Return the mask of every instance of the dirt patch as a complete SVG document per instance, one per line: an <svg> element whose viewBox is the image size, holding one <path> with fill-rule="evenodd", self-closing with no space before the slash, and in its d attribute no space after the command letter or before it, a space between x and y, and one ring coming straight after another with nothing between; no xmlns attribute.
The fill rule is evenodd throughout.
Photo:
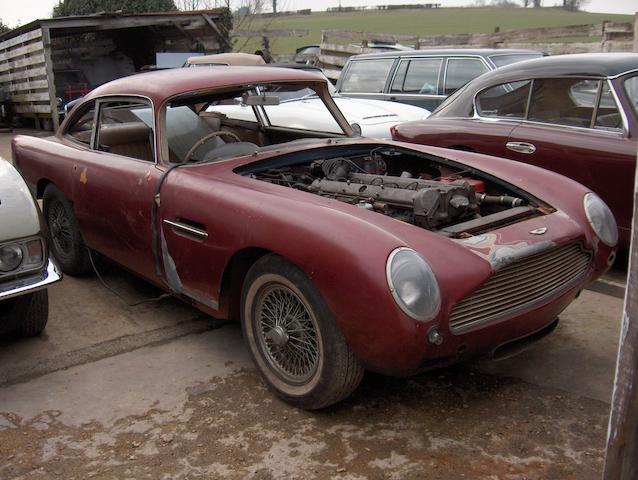
<svg viewBox="0 0 638 480"><path fill-rule="evenodd" d="M599 479L602 464L608 409L604 403L534 386L516 380L502 379L458 368L410 379L395 379L368 374L355 394L342 404L319 412L306 412L290 407L273 397L253 371L243 371L225 378L216 378L188 390L189 398L182 410L169 412L151 409L145 415L124 418L107 428L95 422L74 428L58 421L59 412L47 412L31 420L0 414L0 478L130 479L245 478L259 480L283 478L306 479L481 479L494 480Z"/></svg>

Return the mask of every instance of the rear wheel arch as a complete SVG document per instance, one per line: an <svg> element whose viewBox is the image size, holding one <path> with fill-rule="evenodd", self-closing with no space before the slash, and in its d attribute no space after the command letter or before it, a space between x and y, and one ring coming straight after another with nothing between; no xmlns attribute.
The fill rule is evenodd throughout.
<svg viewBox="0 0 638 480"><path fill-rule="evenodd" d="M52 181L46 178L42 178L38 180L36 187L36 197L39 199L43 198L44 192L45 191L47 186L52 183Z"/></svg>

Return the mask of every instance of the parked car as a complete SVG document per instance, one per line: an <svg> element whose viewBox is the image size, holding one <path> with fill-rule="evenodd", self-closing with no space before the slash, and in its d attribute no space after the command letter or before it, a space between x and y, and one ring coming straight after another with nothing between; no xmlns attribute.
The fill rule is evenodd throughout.
<svg viewBox="0 0 638 480"><path fill-rule="evenodd" d="M633 207L634 175L638 142L638 54L632 53L564 55L533 60L491 72L472 82L439 107L427 122L406 123L396 128L392 137L397 140L462 149L495 155L553 170L588 186L609 205L619 224L621 244L629 246Z"/></svg>
<svg viewBox="0 0 638 480"><path fill-rule="evenodd" d="M374 138L391 139L391 128L399 123L428 118L430 111L416 106L378 100L356 99L339 96L333 85L329 82L328 87L335 102L350 124L354 126L361 135ZM315 94L311 88L292 92L280 92L280 105L270 106L268 114L276 124L294 126L297 119L302 118L305 126L317 130L329 129L333 121L330 112L323 107L323 103ZM249 57L255 57L260 60L264 67L280 67L307 70L323 75L321 68L300 64L264 64L260 56L245 54L219 54L206 56L209 60L208 66L220 66L220 56L231 65L247 65L251 61ZM252 108L239 103L234 105L216 105L208 110L225 114L231 118L240 120L257 121ZM198 59L203 57L192 57Z"/></svg>
<svg viewBox="0 0 638 480"><path fill-rule="evenodd" d="M427 50L399 51L356 55L349 58L341 73L335 88L341 95L359 98L386 100L416 105L433 111L446 97L471 80L484 73L499 67L520 61L543 56L543 53L531 50L501 49L431 49Z"/></svg>
<svg viewBox="0 0 638 480"><path fill-rule="evenodd" d="M93 91L71 111L53 138L15 137L12 145L17 164L44 202L44 214L53 234L52 251L66 274L80 274L89 270L87 246L216 318L240 318L250 353L268 386L283 399L302 408L321 408L345 398L358 386L365 368L393 374L413 373L488 353L499 358L553 330L559 314L583 288L607 269L614 256L616 227L611 213L590 190L553 172L478 154L359 138L332 99L326 80L316 73L280 68L230 67L210 71L200 68L146 73L111 82ZM287 93L312 89L333 117L332 127L319 131L304 125L302 116L294 125L274 123L268 111ZM255 111L255 121L231 119L208 108L237 100Z"/></svg>
<svg viewBox="0 0 638 480"><path fill-rule="evenodd" d="M49 258L39 208L27 186L19 174L9 162L0 157L0 245L0 333L17 331L22 336L38 336L45 328L48 318L48 296L46 287L62 278Z"/></svg>

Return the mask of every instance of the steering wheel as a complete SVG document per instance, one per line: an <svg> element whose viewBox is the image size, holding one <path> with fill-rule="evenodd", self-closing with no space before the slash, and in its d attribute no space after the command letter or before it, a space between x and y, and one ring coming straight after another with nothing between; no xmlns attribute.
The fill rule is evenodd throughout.
<svg viewBox="0 0 638 480"><path fill-rule="evenodd" d="M193 155L197 149L205 143L214 138L222 136L225 136L231 139L235 142L241 142L240 138L234 133L227 131L222 130L218 131L215 131L208 134L196 141L194 145L190 148L185 157L183 162L186 163L190 161Z"/></svg>

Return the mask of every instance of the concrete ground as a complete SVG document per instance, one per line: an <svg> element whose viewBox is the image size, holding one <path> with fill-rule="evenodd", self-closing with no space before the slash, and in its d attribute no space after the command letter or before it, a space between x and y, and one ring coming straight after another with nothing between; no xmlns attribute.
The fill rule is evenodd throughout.
<svg viewBox="0 0 638 480"><path fill-rule="evenodd" d="M42 337L25 340L9 336L0 337L0 478L129 479L289 478L392 479L598 479L601 472L624 289L624 271L619 267L587 290L563 313L557 331L521 355L499 363L481 361L406 379L395 379L367 373L356 394L340 404L320 412L302 412L279 401L267 391L253 367L237 324L216 322L173 298L131 307L126 305L161 293L153 287L112 266L101 265L104 281L124 299L107 290L94 276L65 279L50 289L50 321ZM8 135L0 134L0 155L6 155Z"/></svg>

